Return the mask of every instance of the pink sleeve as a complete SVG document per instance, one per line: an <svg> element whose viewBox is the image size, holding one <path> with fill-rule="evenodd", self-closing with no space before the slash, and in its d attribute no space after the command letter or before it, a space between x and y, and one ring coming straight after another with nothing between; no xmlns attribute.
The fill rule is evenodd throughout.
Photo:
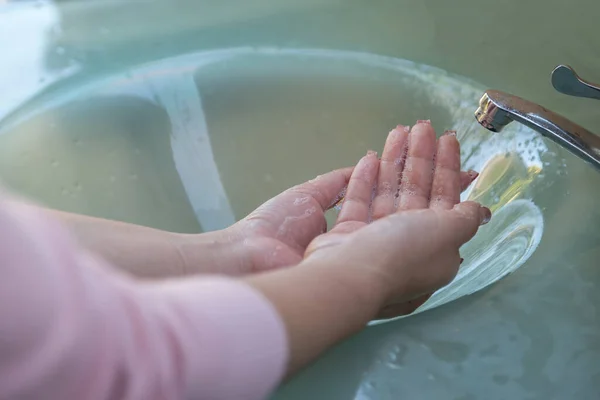
<svg viewBox="0 0 600 400"><path fill-rule="evenodd" d="M4 198L0 196L0 398L39 399L261 399L267 397L282 377L288 352L284 327L272 305L255 290L240 282L223 278L197 278L152 284L135 282L114 272L100 260L80 249L57 224L36 208Z"/></svg>

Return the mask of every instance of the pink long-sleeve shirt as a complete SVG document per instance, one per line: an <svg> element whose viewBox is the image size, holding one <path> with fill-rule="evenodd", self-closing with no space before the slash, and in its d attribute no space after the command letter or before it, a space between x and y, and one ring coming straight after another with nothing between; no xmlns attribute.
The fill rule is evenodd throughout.
<svg viewBox="0 0 600 400"><path fill-rule="evenodd" d="M102 260L80 248L59 225L39 209L8 198L0 192L0 399L143 399L261 399L267 397L283 376L288 351L284 326L274 307L260 293L240 282L220 277L195 278L158 283L139 283L119 274Z"/></svg>

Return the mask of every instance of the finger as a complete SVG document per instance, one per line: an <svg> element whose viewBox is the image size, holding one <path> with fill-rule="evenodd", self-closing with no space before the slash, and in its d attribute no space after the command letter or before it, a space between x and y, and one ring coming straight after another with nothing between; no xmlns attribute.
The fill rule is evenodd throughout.
<svg viewBox="0 0 600 400"><path fill-rule="evenodd" d="M454 131L447 131L438 139L437 151L435 159L435 166L430 196L430 207L440 209L450 209L456 204L460 202L461 185L460 168L460 147Z"/></svg>
<svg viewBox="0 0 600 400"><path fill-rule="evenodd" d="M492 215L489 209L475 202L468 201L455 205L452 210L443 210L437 226L436 235L441 235L441 239L451 238L451 240L457 246L461 246L470 240L477 232L480 226L488 223L491 219Z"/></svg>
<svg viewBox="0 0 600 400"><path fill-rule="evenodd" d="M460 173L461 187L461 192L465 191L471 184L479 175L479 173L473 170L468 170L470 171L461 171Z"/></svg>
<svg viewBox="0 0 600 400"><path fill-rule="evenodd" d="M396 194L398 190L398 182L401 175L406 155L408 135L411 128L399 125L389 133L384 148L380 162L379 173L376 196L373 201L373 219L378 219L387 216L395 211Z"/></svg>
<svg viewBox="0 0 600 400"><path fill-rule="evenodd" d="M408 152L402 176L399 197L398 210L420 209L427 208L429 204L429 198L433 176L433 160L435 152L436 142L435 132L429 122L419 121L413 128L409 137L408 144Z"/></svg>
<svg viewBox="0 0 600 400"><path fill-rule="evenodd" d="M315 199L324 211L332 207L339 201L343 194L344 189L348 184L354 167L350 167L332 171L328 173L318 176L314 179L289 189L289 192L311 197Z"/></svg>
<svg viewBox="0 0 600 400"><path fill-rule="evenodd" d="M366 156L362 158L356 166L350 178L347 191L344 197L342 208L338 216L337 223L349 221L357 221L366 222L369 220L370 208L374 186L375 186L379 167L379 161L375 152L368 152Z"/></svg>

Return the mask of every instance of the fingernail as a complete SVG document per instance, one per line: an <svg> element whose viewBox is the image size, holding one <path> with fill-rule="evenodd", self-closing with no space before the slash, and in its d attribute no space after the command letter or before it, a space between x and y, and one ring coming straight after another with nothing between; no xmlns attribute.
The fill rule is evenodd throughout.
<svg viewBox="0 0 600 400"><path fill-rule="evenodd" d="M431 120L417 120L416 124L431 124Z"/></svg>
<svg viewBox="0 0 600 400"><path fill-rule="evenodd" d="M401 124L397 125L395 129L392 130L392 133L398 134L402 132L408 133L410 132L410 128L409 126L399 125Z"/></svg>
<svg viewBox="0 0 600 400"><path fill-rule="evenodd" d="M460 258L460 263L461 265L464 261L464 258Z"/></svg>
<svg viewBox="0 0 600 400"><path fill-rule="evenodd" d="M480 225L484 225L490 222L491 218L492 218L492 214L490 209L486 207L481 207L480 210L480 217L481 221Z"/></svg>
<svg viewBox="0 0 600 400"><path fill-rule="evenodd" d="M378 153L376 151L370 150L368 151L367 152L367 156L370 157L377 157Z"/></svg>
<svg viewBox="0 0 600 400"><path fill-rule="evenodd" d="M478 171L470 170L469 169L468 174L472 181L476 179L479 175Z"/></svg>
<svg viewBox="0 0 600 400"><path fill-rule="evenodd" d="M404 129L403 126L399 125L397 127L390 131L388 136L395 139L403 130Z"/></svg>
<svg viewBox="0 0 600 400"><path fill-rule="evenodd" d="M457 133L455 130L446 130L442 136L452 136L456 137Z"/></svg>

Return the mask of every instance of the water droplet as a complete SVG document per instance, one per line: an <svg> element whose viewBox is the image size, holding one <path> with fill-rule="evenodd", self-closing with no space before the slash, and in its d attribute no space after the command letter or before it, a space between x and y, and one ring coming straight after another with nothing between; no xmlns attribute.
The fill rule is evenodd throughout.
<svg viewBox="0 0 600 400"><path fill-rule="evenodd" d="M303 197L297 198L294 200L293 205L297 206L300 205L307 203L310 199L308 196L307 197Z"/></svg>
<svg viewBox="0 0 600 400"><path fill-rule="evenodd" d="M58 46L57 48L56 46L55 52L57 55L61 55L65 54L66 50L64 47L60 46Z"/></svg>
<svg viewBox="0 0 600 400"><path fill-rule="evenodd" d="M306 210L305 209L304 216L307 217L315 213L316 211L316 207L312 207L310 208Z"/></svg>
<svg viewBox="0 0 600 400"><path fill-rule="evenodd" d="M386 365L393 369L399 369L404 367L404 358L408 351L408 347L403 344L394 346L388 356L388 359Z"/></svg>

